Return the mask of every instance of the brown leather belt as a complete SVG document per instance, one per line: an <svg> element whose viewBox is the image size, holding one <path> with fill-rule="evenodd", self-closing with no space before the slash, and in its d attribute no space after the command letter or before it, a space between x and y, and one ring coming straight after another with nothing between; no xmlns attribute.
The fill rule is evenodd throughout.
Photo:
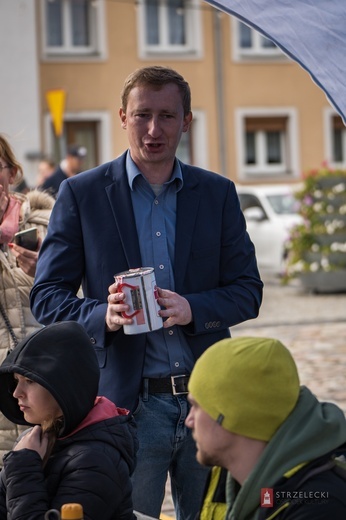
<svg viewBox="0 0 346 520"><path fill-rule="evenodd" d="M143 387L147 387L148 394L165 393L170 393L174 395L180 395L187 394L188 390L187 388L190 375L177 375L173 376L164 378L149 378L143 379Z"/></svg>

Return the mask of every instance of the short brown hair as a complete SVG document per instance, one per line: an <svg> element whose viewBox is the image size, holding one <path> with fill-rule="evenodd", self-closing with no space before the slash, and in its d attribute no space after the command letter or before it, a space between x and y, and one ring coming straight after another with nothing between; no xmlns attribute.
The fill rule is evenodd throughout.
<svg viewBox="0 0 346 520"><path fill-rule="evenodd" d="M138 69L129 75L125 81L121 95L122 108L124 112L126 112L128 101L128 97L131 90L137 86L151 86L158 89L167 84L172 83L177 85L182 95L183 108L185 117L191 110L191 95L190 86L180 74L173 69L161 66L151 66Z"/></svg>

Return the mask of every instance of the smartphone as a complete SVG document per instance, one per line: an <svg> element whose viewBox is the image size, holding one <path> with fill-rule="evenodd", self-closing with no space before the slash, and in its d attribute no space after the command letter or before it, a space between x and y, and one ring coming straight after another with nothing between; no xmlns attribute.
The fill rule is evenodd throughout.
<svg viewBox="0 0 346 520"><path fill-rule="evenodd" d="M18 232L14 235L14 243L26 249L33 250L31 251L36 251L38 246L38 235L36 226L28 229Z"/></svg>

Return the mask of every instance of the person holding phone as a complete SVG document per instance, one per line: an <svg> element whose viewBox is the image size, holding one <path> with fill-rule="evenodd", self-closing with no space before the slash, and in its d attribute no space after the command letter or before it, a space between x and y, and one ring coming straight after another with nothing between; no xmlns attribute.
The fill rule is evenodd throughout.
<svg viewBox="0 0 346 520"><path fill-rule="evenodd" d="M29 293L33 284L38 254L42 241L46 234L51 211L55 201L49 194L34 190L25 194L12 191L12 187L20 183L23 176L22 167L18 161L9 142L4 135L0 133L0 285L0 363L4 360L8 353L18 341L22 340L27 335L41 328L31 313L29 303ZM0 413L0 465L3 453L10 449L18 433L18 427L6 419ZM14 243L16 233L36 227L32 233L37 233L37 238L35 250L26 249L28 244L24 241L21 246Z"/></svg>

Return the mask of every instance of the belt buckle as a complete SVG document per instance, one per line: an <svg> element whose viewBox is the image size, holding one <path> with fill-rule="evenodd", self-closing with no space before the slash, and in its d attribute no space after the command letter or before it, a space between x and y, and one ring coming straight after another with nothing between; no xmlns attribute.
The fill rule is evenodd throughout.
<svg viewBox="0 0 346 520"><path fill-rule="evenodd" d="M185 395L189 392L187 391L177 391L176 388L177 385L175 381L176 379L185 378L189 376L186 374L183 375L181 375L171 376L172 391L173 395Z"/></svg>

